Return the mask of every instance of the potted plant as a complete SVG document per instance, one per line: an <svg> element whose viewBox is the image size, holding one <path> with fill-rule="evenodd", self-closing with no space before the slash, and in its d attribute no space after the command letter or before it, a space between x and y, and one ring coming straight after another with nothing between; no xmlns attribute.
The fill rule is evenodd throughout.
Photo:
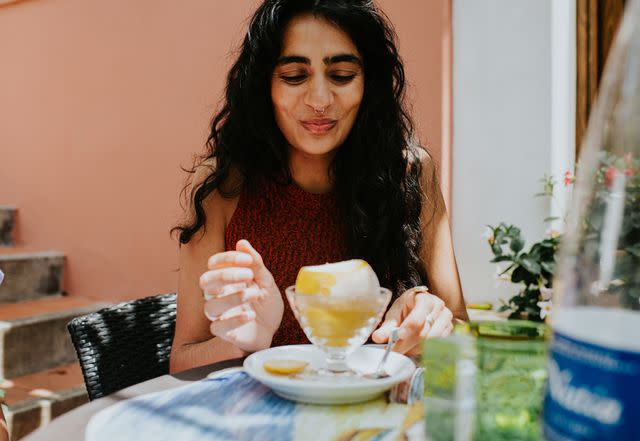
<svg viewBox="0 0 640 441"><path fill-rule="evenodd" d="M640 264L640 160L629 154L618 156L604 151L600 157L594 185L596 189L594 198L590 201L592 217L582 222L585 246L598 245L603 229L605 208L610 201L612 186L616 177L624 177L624 209L616 258L615 272L602 290L612 294L620 295L623 303L635 309L640 309ZM526 319L536 321L544 321L551 313L553 281L556 265L556 254L562 238L560 232L550 231L546 237L525 249L525 241L519 228L513 225L501 223L496 226L489 226L487 241L493 256L491 262L503 265L499 272L500 278L521 286L520 291L501 305L499 312L509 312L509 319ZM536 196L553 197L557 184L551 176L542 179L544 190ZM567 170L563 180L565 188L574 184L575 176ZM550 218L544 221L555 220Z"/></svg>

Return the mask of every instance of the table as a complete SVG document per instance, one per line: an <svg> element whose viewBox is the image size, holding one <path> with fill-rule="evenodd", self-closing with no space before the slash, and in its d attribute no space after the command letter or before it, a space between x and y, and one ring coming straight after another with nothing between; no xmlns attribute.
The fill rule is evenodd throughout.
<svg viewBox="0 0 640 441"><path fill-rule="evenodd" d="M118 402L146 394L176 388L203 379L212 372L233 367L242 366L243 359L234 359L220 362L172 375L165 375L129 387L102 398L94 400L56 418L49 424L39 429L22 440L27 441L47 441L54 440L77 441L85 441L85 430L90 418L98 412Z"/></svg>

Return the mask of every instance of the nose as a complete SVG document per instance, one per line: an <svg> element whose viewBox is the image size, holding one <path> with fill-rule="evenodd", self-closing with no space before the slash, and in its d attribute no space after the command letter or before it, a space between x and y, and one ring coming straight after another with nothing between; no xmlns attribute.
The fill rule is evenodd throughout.
<svg viewBox="0 0 640 441"><path fill-rule="evenodd" d="M333 102L333 93L327 80L319 75L311 80L309 84L309 87L306 92L304 100L305 104L313 109L327 109Z"/></svg>

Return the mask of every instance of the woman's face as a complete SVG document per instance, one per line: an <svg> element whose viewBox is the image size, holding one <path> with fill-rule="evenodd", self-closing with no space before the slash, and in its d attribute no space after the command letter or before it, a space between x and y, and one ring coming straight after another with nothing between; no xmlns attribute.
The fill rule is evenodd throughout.
<svg viewBox="0 0 640 441"><path fill-rule="evenodd" d="M308 15L303 15L293 19L285 30L282 53L276 65L271 82L271 95L277 124L290 145L297 150L307 154L320 155L330 153L345 141L354 123L363 96L364 86L364 74L361 57L350 37L336 26L324 20Z"/></svg>

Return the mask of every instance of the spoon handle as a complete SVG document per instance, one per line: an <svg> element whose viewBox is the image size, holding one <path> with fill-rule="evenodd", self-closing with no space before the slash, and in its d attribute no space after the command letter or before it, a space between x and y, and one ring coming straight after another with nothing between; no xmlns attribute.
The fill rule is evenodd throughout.
<svg viewBox="0 0 640 441"><path fill-rule="evenodd" d="M384 354L376 370L376 376L380 376L384 375L384 365L388 357L391 350L397 341L399 336L399 328L394 328L391 332L391 334L386 346Z"/></svg>

